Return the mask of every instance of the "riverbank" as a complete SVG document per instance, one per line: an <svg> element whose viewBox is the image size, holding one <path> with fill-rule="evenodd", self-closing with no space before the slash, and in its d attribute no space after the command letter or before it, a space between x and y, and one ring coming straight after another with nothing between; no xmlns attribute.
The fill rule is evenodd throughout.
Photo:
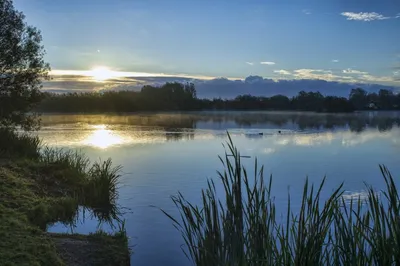
<svg viewBox="0 0 400 266"><path fill-rule="evenodd" d="M110 160L90 165L88 160L81 154L43 148L40 149L40 142L37 138L26 136L18 136L8 131L1 131L0 158L0 265L129 265L129 254L128 241L124 227L120 226L119 231L112 235L99 231L89 235L78 235L50 234L46 232L48 226L58 222L73 225L79 206L95 210L99 216L115 212L115 201L117 197L116 184L119 168L112 168Z"/></svg>

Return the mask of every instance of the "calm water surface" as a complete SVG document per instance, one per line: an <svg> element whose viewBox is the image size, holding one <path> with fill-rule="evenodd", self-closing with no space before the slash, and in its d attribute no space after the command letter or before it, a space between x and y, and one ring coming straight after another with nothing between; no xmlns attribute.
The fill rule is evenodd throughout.
<svg viewBox="0 0 400 266"><path fill-rule="evenodd" d="M112 158L114 163L124 166L121 180L119 204L129 209L124 215L127 230L134 253L131 259L132 265L191 265L180 249L184 241L171 223L158 209L149 206L154 205L164 209L172 214L178 215L170 198L180 190L191 202L199 202L201 189L205 187L207 178L217 179L216 171L222 168L217 156L225 154L222 144L227 141L226 130L230 132L235 143L243 155L251 156L251 159L243 159L243 163L253 170L255 156L265 167L266 176L273 175L273 193L278 208L283 212L287 202L287 193L290 192L293 198L300 197L306 175L313 182L319 182L326 174L327 182L324 191L325 197L344 180L347 197L363 194L365 188L364 181L372 185L378 190L384 188L377 164L386 164L396 178L400 172L400 112L372 112L352 114L332 115L305 113L257 112L233 112L211 113L168 114L96 115L44 115L42 123L43 127L39 134L47 145L71 149L80 149L93 160ZM80 220L73 232L86 233L95 231L98 225L96 220L87 218ZM67 232L72 230L60 224L53 226L50 231ZM111 230L108 226L103 225L103 229ZM293 204L295 211L298 206Z"/></svg>

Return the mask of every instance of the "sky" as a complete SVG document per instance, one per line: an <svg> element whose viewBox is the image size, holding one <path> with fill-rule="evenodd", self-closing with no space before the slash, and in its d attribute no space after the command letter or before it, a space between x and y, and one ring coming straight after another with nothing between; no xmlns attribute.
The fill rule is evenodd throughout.
<svg viewBox="0 0 400 266"><path fill-rule="evenodd" d="M121 83L138 85L167 77L180 77L205 81L221 77L233 80L244 80L251 75L275 80L322 80L333 82L387 85L396 88L400 87L400 4L398 0L262 0L202 0L137 0L133 1L123 0L14 0L15 7L26 15L27 22L39 28L43 36L43 43L47 52L46 59L50 64L55 78L46 88L64 90L84 88L89 90L118 87ZM136 77L141 78L139 83Z"/></svg>

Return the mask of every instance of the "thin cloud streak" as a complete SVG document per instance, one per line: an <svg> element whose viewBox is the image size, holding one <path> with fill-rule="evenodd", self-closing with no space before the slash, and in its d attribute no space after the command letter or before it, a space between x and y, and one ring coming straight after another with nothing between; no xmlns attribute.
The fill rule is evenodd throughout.
<svg viewBox="0 0 400 266"><path fill-rule="evenodd" d="M349 68L342 71L345 74L353 74L366 75L370 73L367 72L356 70Z"/></svg>
<svg viewBox="0 0 400 266"><path fill-rule="evenodd" d="M133 72L115 71L111 70L111 73L112 77L118 78L127 77L177 77L197 79L208 80L214 79L217 77L213 76L194 75L186 74L173 74L157 73L137 72ZM54 70L50 71L50 76L76 76L91 77L93 73L91 70ZM241 78L234 77L230 77L226 79L229 79L236 80Z"/></svg>
<svg viewBox="0 0 400 266"><path fill-rule="evenodd" d="M292 73L286 70L280 69L282 70L275 70L272 72L282 75L291 75Z"/></svg>
<svg viewBox="0 0 400 266"><path fill-rule="evenodd" d="M268 61L262 61L264 62L260 62L260 64L265 65L274 65L277 63Z"/></svg>
<svg viewBox="0 0 400 266"><path fill-rule="evenodd" d="M347 18L347 20L363 21L367 22L377 20L383 20L390 19L390 17L387 17L381 14L374 12L361 12L357 13L353 12L342 12L341 15Z"/></svg>

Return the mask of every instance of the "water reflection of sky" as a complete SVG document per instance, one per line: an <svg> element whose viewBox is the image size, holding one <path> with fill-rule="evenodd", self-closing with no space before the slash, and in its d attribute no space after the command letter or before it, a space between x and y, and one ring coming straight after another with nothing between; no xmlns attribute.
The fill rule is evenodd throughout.
<svg viewBox="0 0 400 266"><path fill-rule="evenodd" d="M225 152L221 144L227 140L225 130L232 132L232 138L243 155L251 156L251 159L243 159L242 163L252 171L255 156L264 167L265 176L273 175L273 195L277 204L277 211L283 210L287 203L287 195L290 190L294 210L299 207L297 199L301 197L302 189L306 175L312 183L318 184L326 174L327 178L322 198L327 197L331 191L343 182L346 193L343 198L346 202L360 198L365 198L365 182L373 186L377 192L384 188L383 180L380 174L378 164L385 163L393 173L400 173L400 142L399 113L379 114L332 115L289 113L256 113L243 115L239 113L227 113L222 115L168 114L117 116L55 116L43 118L43 128L39 133L45 143L51 146L82 149L92 160L111 157L114 163L123 166L123 174L121 178L120 205L129 208L133 211L125 215L127 229L136 253L132 257L132 265L188 265L187 261L180 249L182 240L169 221L156 209L148 206L155 205L173 214L178 215L169 197L180 191L192 202L199 201L201 189L205 187L207 178L216 178L216 170L221 170L221 165L217 157ZM79 225L75 232L87 233L96 228L97 223L93 221L89 224Z"/></svg>

